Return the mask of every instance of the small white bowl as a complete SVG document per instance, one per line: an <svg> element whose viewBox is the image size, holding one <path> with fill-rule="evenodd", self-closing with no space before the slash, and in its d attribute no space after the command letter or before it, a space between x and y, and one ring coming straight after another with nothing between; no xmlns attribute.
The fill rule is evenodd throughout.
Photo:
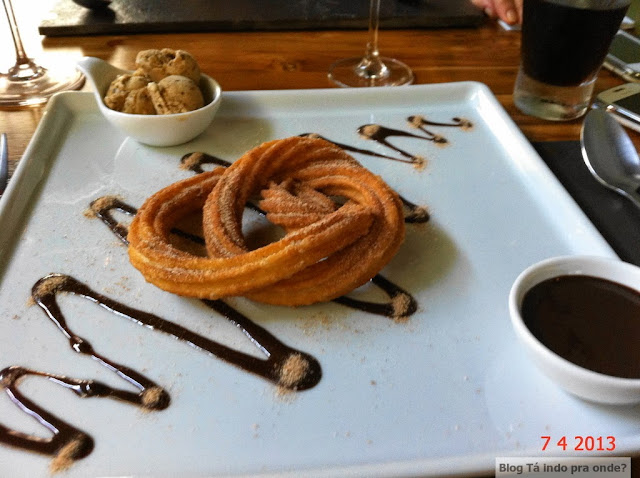
<svg viewBox="0 0 640 478"><path fill-rule="evenodd" d="M95 96L100 110L108 121L129 136L142 143L154 146L171 146L184 143L194 138L203 132L212 121L220 105L222 95L220 85L213 79L207 75L201 74L200 86L206 104L201 108L190 112L164 115L145 115L122 113L108 108L104 103L103 98L111 82L119 75L132 72L117 68L105 61L94 57L84 57L78 62L77 67L87 78L93 87Z"/></svg>
<svg viewBox="0 0 640 478"><path fill-rule="evenodd" d="M593 276L615 282L640 292L640 268L616 259L587 256L567 256L548 259L533 265L521 273L513 284L509 298L509 310L513 327L518 338L525 347L529 355L540 370L562 388L583 399L594 402L619 405L640 403L640 379L621 378L600 373L579 366L553 352L537 339L526 325L521 314L521 307L525 295L532 287L541 282L558 276L575 275Z"/></svg>

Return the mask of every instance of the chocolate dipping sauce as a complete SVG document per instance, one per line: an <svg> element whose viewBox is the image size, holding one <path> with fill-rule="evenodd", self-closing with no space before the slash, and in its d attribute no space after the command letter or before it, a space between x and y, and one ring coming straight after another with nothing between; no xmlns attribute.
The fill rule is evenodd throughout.
<svg viewBox="0 0 640 478"><path fill-rule="evenodd" d="M615 282L600 278L584 275L565 275L543 281L528 291L523 300L521 311L525 324L537 339L554 352L573 363L596 372L623 378L640 378L640 349L638 345L640 337L640 292Z"/></svg>

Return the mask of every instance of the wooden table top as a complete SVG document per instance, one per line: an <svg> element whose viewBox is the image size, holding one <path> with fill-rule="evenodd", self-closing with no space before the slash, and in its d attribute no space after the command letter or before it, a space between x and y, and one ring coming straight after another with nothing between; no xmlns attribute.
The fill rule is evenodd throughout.
<svg viewBox="0 0 640 478"><path fill-rule="evenodd" d="M44 38L35 55L27 50L42 65L64 58L72 64L82 56L94 56L106 60L119 67L132 69L137 51L152 48L184 49L192 53L200 63L202 71L216 78L224 90L310 89L331 87L326 75L330 64L338 58L362 55L367 37L366 31L314 31L308 32L198 33L127 35ZM471 80L486 83L528 139L532 141L575 140L579 138L581 120L560 123L541 120L520 113L513 104L512 90L519 63L520 33L506 31L490 20L478 28L418 30L385 30L380 32L379 42L381 54L398 58L412 67L418 85ZM43 114L43 107L22 110L0 110L0 132L7 132L11 172L22 156ZM603 68L596 85L596 93L623 82Z"/></svg>

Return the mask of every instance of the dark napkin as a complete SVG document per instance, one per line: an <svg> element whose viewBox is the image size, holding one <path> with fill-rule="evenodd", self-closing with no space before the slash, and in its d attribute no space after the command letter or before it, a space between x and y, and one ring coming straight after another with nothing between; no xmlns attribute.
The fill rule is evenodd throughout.
<svg viewBox="0 0 640 478"><path fill-rule="evenodd" d="M532 144L545 162L599 231L622 260L635 264L640 266L640 210L624 197L604 187L591 175L583 160L579 141L563 141L561 142L538 142Z"/></svg>

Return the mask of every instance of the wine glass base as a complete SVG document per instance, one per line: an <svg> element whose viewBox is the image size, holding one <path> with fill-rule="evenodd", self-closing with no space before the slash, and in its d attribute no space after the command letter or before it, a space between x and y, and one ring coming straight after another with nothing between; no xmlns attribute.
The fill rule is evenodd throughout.
<svg viewBox="0 0 640 478"><path fill-rule="evenodd" d="M385 68L381 74L374 74L362 67L363 63L363 57L356 57L339 60L331 65L328 75L330 81L339 86L344 87L368 87L391 86L398 86L411 84L414 80L414 76L410 68L405 64L392 58L382 57L379 58Z"/></svg>
<svg viewBox="0 0 640 478"><path fill-rule="evenodd" d="M32 79L12 79L8 74L0 74L0 108L16 108L36 106L46 103L53 94L63 91L77 90L83 86L85 79L83 74L77 71L73 70L66 72L44 69L44 73L36 78Z"/></svg>

